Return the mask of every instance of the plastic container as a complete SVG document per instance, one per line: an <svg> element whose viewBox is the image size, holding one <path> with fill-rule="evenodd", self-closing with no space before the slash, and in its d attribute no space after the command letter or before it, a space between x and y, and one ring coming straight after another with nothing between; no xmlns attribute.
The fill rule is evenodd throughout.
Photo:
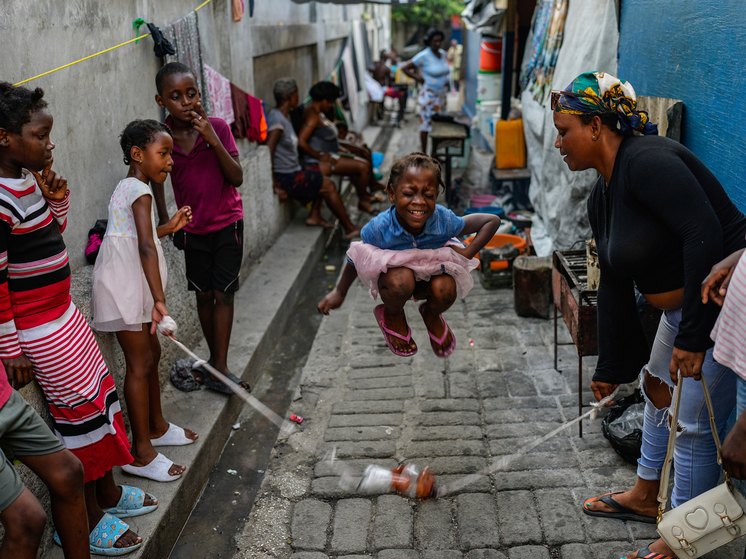
<svg viewBox="0 0 746 559"><path fill-rule="evenodd" d="M486 38L481 40L480 59L480 65L479 70L489 72L500 72L502 68L502 38Z"/></svg>
<svg viewBox="0 0 746 559"><path fill-rule="evenodd" d="M382 152L373 152L371 155L373 168L378 169L382 163L384 159L384 153Z"/></svg>
<svg viewBox="0 0 746 559"><path fill-rule="evenodd" d="M496 206L487 205L482 207L470 207L465 209L464 215L470 215L478 213L482 213L496 215L501 218L504 216L504 208Z"/></svg>
<svg viewBox="0 0 746 559"><path fill-rule="evenodd" d="M487 244L484 248L498 248L506 245L509 243L516 247L522 256L527 253L527 243L525 239L516 235L504 234L496 234ZM491 264L491 269L493 270L508 269L508 261L493 261ZM474 237L469 237L463 242L468 245L473 241ZM479 253L474 257L479 260Z"/></svg>
<svg viewBox="0 0 746 559"><path fill-rule="evenodd" d="M494 101L500 99L501 95L501 85L502 81L500 72L485 72L479 71L477 75L477 100L486 101Z"/></svg>
<svg viewBox="0 0 746 559"><path fill-rule="evenodd" d="M526 165L526 147L522 119L515 120L501 120L496 123L495 128L495 149L496 165L498 169L524 168Z"/></svg>
<svg viewBox="0 0 746 559"><path fill-rule="evenodd" d="M393 490L402 495L412 498L425 499L435 497L437 492L435 476L430 468L426 467L421 470L414 464L406 463L392 470L376 465L369 465L359 480L354 478L340 480L340 484L344 485L346 489L369 494L381 494Z"/></svg>
<svg viewBox="0 0 746 559"><path fill-rule="evenodd" d="M496 197L495 195L489 194L479 194L471 197L470 201L471 203L471 207L477 208L481 208L485 206L489 206Z"/></svg>

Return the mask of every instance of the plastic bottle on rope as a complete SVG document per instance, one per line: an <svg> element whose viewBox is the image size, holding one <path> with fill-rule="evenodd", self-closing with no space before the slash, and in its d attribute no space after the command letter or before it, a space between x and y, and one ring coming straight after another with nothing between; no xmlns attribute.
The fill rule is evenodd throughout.
<svg viewBox="0 0 746 559"><path fill-rule="evenodd" d="M364 471L361 478L356 478L350 475L343 475L340 481L340 485L347 489L362 493L375 494L385 493L393 490L400 494L408 497L422 499L436 497L436 477L428 466L420 470L415 464L405 463L392 470L376 465L369 465Z"/></svg>

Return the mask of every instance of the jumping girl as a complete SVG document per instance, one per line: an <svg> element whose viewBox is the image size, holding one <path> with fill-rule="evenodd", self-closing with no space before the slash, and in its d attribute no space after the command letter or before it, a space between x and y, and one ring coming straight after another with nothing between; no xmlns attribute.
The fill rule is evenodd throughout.
<svg viewBox="0 0 746 559"><path fill-rule="evenodd" d="M125 164L130 166L127 178L120 181L111 197L107 230L103 240L93 273L93 327L100 331L115 332L125 355L126 373L124 388L134 440L131 451L135 461L123 467L126 472L162 482L177 480L187 468L175 464L152 447L157 446L174 446L190 444L199 437L194 432L167 422L162 413L158 372L160 347L156 334L156 325L168 316L164 292L167 276L166 265L159 238L176 232L191 221L191 209L187 206L180 208L167 224L156 227L150 182L164 183L172 168L171 152L173 144L170 128L154 120L136 120L127 125L120 139Z"/></svg>
<svg viewBox="0 0 746 559"><path fill-rule="evenodd" d="M115 386L88 324L71 300L68 257L61 233L66 228L70 197L66 179L51 170L54 145L50 138L54 121L40 88L32 90L0 82L0 260L0 359L17 389L35 377L46 398L56 435L83 464L87 518L91 552L119 556L141 547L142 539L113 514L122 517L143 514L156 509L157 501L137 488L115 485L111 469L115 465L126 465L132 461Z"/></svg>
<svg viewBox="0 0 746 559"><path fill-rule="evenodd" d="M369 222L361 232L362 242L352 243L347 253L348 263L338 284L317 306L323 315L341 306L355 277L360 277L375 300L380 292L383 304L376 306L374 313L389 348L397 355L411 356L418 352L404 313L404 305L409 299L425 300L419 308L429 335L431 346L436 356L444 359L452 353L456 345L455 337L442 315L459 298L464 298L474 284L470 272L479 264L473 258L494 235L500 223L498 216L477 213L462 219L436 202L442 183L440 161L418 151L396 160L392 166L387 191L392 206ZM466 246L452 237L477 233L470 245Z"/></svg>

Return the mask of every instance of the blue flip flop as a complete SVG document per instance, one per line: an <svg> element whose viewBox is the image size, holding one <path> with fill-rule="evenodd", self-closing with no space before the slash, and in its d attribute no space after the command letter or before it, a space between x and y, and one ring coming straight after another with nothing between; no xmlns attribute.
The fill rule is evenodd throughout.
<svg viewBox="0 0 746 559"><path fill-rule="evenodd" d="M121 485L122 493L120 499L114 507L103 509L104 512L120 518L134 517L150 513L158 507L158 504L147 506L144 505L146 494L142 489L124 485ZM152 499L157 500L153 495Z"/></svg>
<svg viewBox="0 0 746 559"><path fill-rule="evenodd" d="M97 526L91 532L89 541L91 554L107 556L119 556L131 553L142 546L142 542L129 547L117 548L113 546L117 540L129 530L129 525L108 513L105 513ZM55 543L61 546L62 544L57 532L55 531L53 538Z"/></svg>

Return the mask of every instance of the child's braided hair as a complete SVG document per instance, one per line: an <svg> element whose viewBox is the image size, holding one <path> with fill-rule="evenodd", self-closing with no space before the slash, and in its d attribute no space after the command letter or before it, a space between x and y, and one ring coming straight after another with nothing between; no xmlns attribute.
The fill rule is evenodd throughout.
<svg viewBox="0 0 746 559"><path fill-rule="evenodd" d="M155 138L160 133L166 133L172 137L172 132L167 125L151 119L145 120L134 120L127 125L120 136L120 145L123 151L123 160L126 166L131 164L131 151L132 147L137 146L144 150Z"/></svg>
<svg viewBox="0 0 746 559"><path fill-rule="evenodd" d="M31 115L38 110L47 107L47 102L43 98L44 92L40 87L33 90L23 87L13 85L7 82L2 82L0 85L0 128L4 128L8 132L12 134L21 134L22 127L31 120Z"/></svg>
<svg viewBox="0 0 746 559"><path fill-rule="evenodd" d="M436 178L438 182L438 191L441 187L445 191L446 187L442 178L441 163L438 159L430 156L422 152L413 152L394 161L390 171L389 180L386 189L393 194L402 176L406 170L413 167L430 170Z"/></svg>

